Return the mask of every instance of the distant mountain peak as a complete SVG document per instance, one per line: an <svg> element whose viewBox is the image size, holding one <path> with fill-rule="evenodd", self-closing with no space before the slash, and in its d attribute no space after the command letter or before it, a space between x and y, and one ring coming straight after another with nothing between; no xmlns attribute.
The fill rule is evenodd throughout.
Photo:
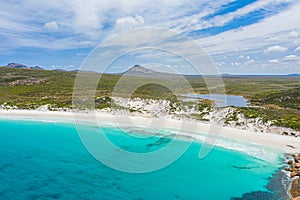
<svg viewBox="0 0 300 200"><path fill-rule="evenodd" d="M126 74L150 74L159 73L155 71L147 68L140 65L135 65L128 70L123 73Z"/></svg>
<svg viewBox="0 0 300 200"><path fill-rule="evenodd" d="M289 74L286 76L293 77L300 77L300 74L294 73L296 74Z"/></svg>
<svg viewBox="0 0 300 200"><path fill-rule="evenodd" d="M178 74L162 72L154 70L144 66L138 65L137 64L135 65L126 71L121 74L121 75L128 76L147 77L156 78L175 78L179 75Z"/></svg>
<svg viewBox="0 0 300 200"><path fill-rule="evenodd" d="M33 66L28 66L23 64L17 63L10 63L5 66L4 67L19 69L24 69L39 70L43 70L43 68L38 66L35 66L31 67Z"/></svg>

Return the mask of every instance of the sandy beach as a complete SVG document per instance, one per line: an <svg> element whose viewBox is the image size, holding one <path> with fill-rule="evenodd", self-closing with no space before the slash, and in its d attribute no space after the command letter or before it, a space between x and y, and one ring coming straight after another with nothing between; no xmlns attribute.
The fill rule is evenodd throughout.
<svg viewBox="0 0 300 200"><path fill-rule="evenodd" d="M300 152L300 138L298 137L287 136L276 134L252 132L249 131L226 127L211 127L210 124L197 121L184 121L166 118L150 118L131 116L119 116L108 113L102 113L98 112L92 113L80 113L64 112L46 111L24 110L0 110L0 119L28 120L45 121L57 122L74 123L81 123L93 125L97 125L114 124L120 127L125 125L133 127L147 128L155 128L174 131L178 132L179 135L185 137L191 137L203 141L204 138L206 142L210 142L207 138L221 137L233 139L236 143L243 142L250 143L254 145L258 145L275 149L282 151L285 153L296 153ZM211 137L202 137L207 135Z"/></svg>

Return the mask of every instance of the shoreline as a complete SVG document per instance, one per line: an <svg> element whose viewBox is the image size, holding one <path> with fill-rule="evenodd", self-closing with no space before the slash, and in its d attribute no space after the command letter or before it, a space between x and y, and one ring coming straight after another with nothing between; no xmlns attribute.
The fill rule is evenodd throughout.
<svg viewBox="0 0 300 200"><path fill-rule="evenodd" d="M115 124L119 127L130 122L132 123L131 127L147 128L150 124L151 128L157 126L159 129L163 124L163 129L166 130L177 132L179 137L180 136L188 138L192 137L194 139L203 141L203 137L208 135L214 137L222 137L235 140L237 142L243 142L254 145L262 146L282 151L283 153L292 154L300 152L300 137L295 137L282 135L271 133L264 133L254 132L228 127L220 127L220 133L216 134L212 132L209 132L210 128L210 124L208 123L192 120L179 120L167 118L150 118L134 116L128 116L114 115L110 113L96 112L85 113L83 112L71 112L49 111L23 110L0 110L0 119L26 120L43 121L67 123L82 123L88 125L95 125L95 122L92 122L94 116L96 116L97 120L101 125L110 124ZM185 126L181 127L182 123Z"/></svg>
<svg viewBox="0 0 300 200"><path fill-rule="evenodd" d="M26 110L0 110L0 120L14 120L48 122L88 125L96 125L91 121L94 117L104 126L122 127L127 121L123 119L129 119L134 124L126 127L131 128L135 127L142 128L149 128L149 124L157 123L157 125L161 125L160 122L164 121L163 130L175 132L177 136L186 139L194 139L201 142L205 142L209 144L205 137L210 128L211 124L197 121L185 121L167 118L149 118L133 116L125 117L114 115L110 113L94 112L75 112L46 111ZM240 129L228 127L222 127L219 135L215 135L219 137L217 142L223 139L229 139L238 144L256 148L262 151L268 149L271 151L266 151L263 157L267 156L272 157L271 152L273 153L277 151L282 153L282 155L291 155L300 152L300 137L295 137L282 135L271 133L260 133L242 130ZM293 183L292 180L286 189L289 196L293 199L291 193L291 188ZM228 147L214 143L215 147L216 146L235 151L241 151L239 150ZM196 133L191 131L188 127L196 127ZM184 129L180 129L180 126L183 122L188 124L184 126ZM249 149L243 151L253 157L248 151ZM289 172L285 171L287 177L291 176ZM119 119L117 125L116 122L116 118Z"/></svg>

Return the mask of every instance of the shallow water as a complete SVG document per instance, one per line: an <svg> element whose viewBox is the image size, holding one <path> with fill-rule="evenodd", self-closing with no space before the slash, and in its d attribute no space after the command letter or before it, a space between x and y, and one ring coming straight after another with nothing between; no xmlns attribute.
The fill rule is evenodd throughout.
<svg viewBox="0 0 300 200"><path fill-rule="evenodd" d="M272 176L280 167L280 154L276 161L265 161L243 153L226 149L216 146L209 155L203 159L197 158L201 143L193 143L180 159L162 170L143 174L131 174L117 171L105 166L92 157L83 146L76 131L74 125L68 124L40 122L1 120L0 127L0 199L110 199L114 200L120 199L124 200L141 199L147 200L160 199L201 199L205 200L250 199L249 195L254 194L255 199L281 199L274 196L267 186ZM125 135L118 129L110 127L102 129L111 140L126 150L134 152L141 152L154 151L165 146L172 138L161 139L153 136L148 138L142 137L131 138L126 133ZM85 129L87 134L91 134L95 129L86 125Z"/></svg>

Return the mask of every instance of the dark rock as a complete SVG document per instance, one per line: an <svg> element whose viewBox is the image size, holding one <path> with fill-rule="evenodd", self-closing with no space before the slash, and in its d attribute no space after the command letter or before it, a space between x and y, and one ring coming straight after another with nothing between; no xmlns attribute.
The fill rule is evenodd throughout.
<svg viewBox="0 0 300 200"><path fill-rule="evenodd" d="M291 145L285 145L288 147L295 149L295 147Z"/></svg>
<svg viewBox="0 0 300 200"><path fill-rule="evenodd" d="M282 200L289 199L289 197L288 193L286 189L287 186L285 184L287 180L288 182L288 178L285 173L281 170L284 168L280 168L272 177L269 178L269 182L267 186L268 191L255 191L243 194L241 197L235 197L230 199L233 200Z"/></svg>
<svg viewBox="0 0 300 200"><path fill-rule="evenodd" d="M293 198L300 197L300 178L298 178L294 180L291 186L290 194L291 194Z"/></svg>
<svg viewBox="0 0 300 200"><path fill-rule="evenodd" d="M291 178L294 178L296 176L300 176L300 171L292 171L290 175Z"/></svg>
<svg viewBox="0 0 300 200"><path fill-rule="evenodd" d="M285 168L285 171L290 171L291 172L292 171L291 168Z"/></svg>
<svg viewBox="0 0 300 200"><path fill-rule="evenodd" d="M296 176L296 172L294 171L292 171L290 175L290 178L294 178Z"/></svg>
<svg viewBox="0 0 300 200"><path fill-rule="evenodd" d="M272 193L268 192L260 191L256 191L254 192L243 194L243 196L238 198L231 198L231 200L259 200L257 199L262 200L271 200L271 199L273 200L273 196Z"/></svg>

